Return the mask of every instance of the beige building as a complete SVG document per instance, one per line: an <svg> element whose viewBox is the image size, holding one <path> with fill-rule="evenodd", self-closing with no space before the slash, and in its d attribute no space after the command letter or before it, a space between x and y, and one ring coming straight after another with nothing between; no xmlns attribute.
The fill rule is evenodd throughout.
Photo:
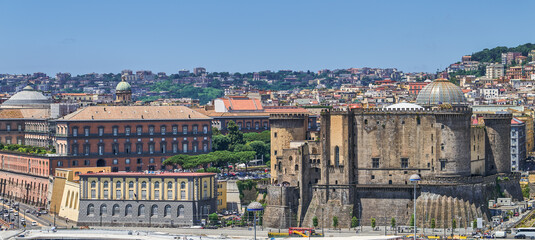
<svg viewBox="0 0 535 240"><path fill-rule="evenodd" d="M504 69L504 65L500 64L493 64L486 67L486 77L491 79L495 79L501 77L503 77L505 74Z"/></svg>
<svg viewBox="0 0 535 240"><path fill-rule="evenodd" d="M80 193L79 191L80 187L79 182L79 174L102 172L110 172L112 167L88 167L86 168L66 168L62 169L60 168L56 169L53 181L52 193L50 199L50 212L56 214L61 218L68 219L76 222L78 219Z"/></svg>

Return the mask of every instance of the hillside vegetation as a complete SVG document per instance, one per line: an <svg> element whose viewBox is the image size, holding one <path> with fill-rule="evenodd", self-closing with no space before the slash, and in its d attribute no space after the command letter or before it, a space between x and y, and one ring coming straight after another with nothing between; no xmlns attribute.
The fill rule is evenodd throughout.
<svg viewBox="0 0 535 240"><path fill-rule="evenodd" d="M519 45L520 46L510 48L502 46L493 48L491 49L483 49L482 51L476 52L471 55L472 56L472 60L476 61L485 62L501 62L501 55L502 53L511 52L521 52L523 56L527 56L528 52L534 49L535 49L535 44L529 43L525 43L527 44Z"/></svg>

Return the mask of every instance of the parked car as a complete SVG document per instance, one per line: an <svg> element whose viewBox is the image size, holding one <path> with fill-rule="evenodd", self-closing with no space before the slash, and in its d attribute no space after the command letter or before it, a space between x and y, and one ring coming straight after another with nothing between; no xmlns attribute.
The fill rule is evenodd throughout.
<svg viewBox="0 0 535 240"><path fill-rule="evenodd" d="M37 222L33 221L31 224L31 226L37 226Z"/></svg>
<svg viewBox="0 0 535 240"><path fill-rule="evenodd" d="M517 239L524 239L527 237L523 234L516 234L514 238Z"/></svg>

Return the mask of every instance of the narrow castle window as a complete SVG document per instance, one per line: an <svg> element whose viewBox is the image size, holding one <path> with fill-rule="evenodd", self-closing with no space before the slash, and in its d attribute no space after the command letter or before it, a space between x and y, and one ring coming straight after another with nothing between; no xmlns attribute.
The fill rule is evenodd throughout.
<svg viewBox="0 0 535 240"><path fill-rule="evenodd" d="M339 165L339 147L337 146L335 146L335 167L338 167Z"/></svg>
<svg viewBox="0 0 535 240"><path fill-rule="evenodd" d="M296 163L295 167L295 171L298 171L299 169L299 167Z"/></svg>
<svg viewBox="0 0 535 240"><path fill-rule="evenodd" d="M364 121L364 124L368 124L368 120L366 118Z"/></svg>

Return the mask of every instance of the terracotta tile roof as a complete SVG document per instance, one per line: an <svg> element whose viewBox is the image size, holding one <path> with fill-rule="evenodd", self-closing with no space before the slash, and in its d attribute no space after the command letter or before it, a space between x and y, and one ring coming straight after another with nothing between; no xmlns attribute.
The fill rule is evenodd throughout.
<svg viewBox="0 0 535 240"><path fill-rule="evenodd" d="M80 120L82 121L87 120L143 120L141 119L150 120L186 119L210 119L210 117L184 106L90 106L74 112L63 117L57 120L75 121Z"/></svg>
<svg viewBox="0 0 535 240"><path fill-rule="evenodd" d="M81 176L91 177L100 176L104 177L106 176L115 177L119 177L123 176L128 177L160 177L164 176L185 177L195 177L214 176L217 174L213 173L208 173L186 172L169 172L151 173L129 172L103 172L101 173L88 173L78 175Z"/></svg>
<svg viewBox="0 0 535 240"><path fill-rule="evenodd" d="M1 109L0 112L0 118L7 119L20 119L24 118L29 119L46 119L50 117L50 113L49 109Z"/></svg>
<svg viewBox="0 0 535 240"><path fill-rule="evenodd" d="M232 97L225 98L221 98L223 101L227 110L232 111L262 111L263 109L262 103L261 103L259 99L245 97L237 96L230 96Z"/></svg>

